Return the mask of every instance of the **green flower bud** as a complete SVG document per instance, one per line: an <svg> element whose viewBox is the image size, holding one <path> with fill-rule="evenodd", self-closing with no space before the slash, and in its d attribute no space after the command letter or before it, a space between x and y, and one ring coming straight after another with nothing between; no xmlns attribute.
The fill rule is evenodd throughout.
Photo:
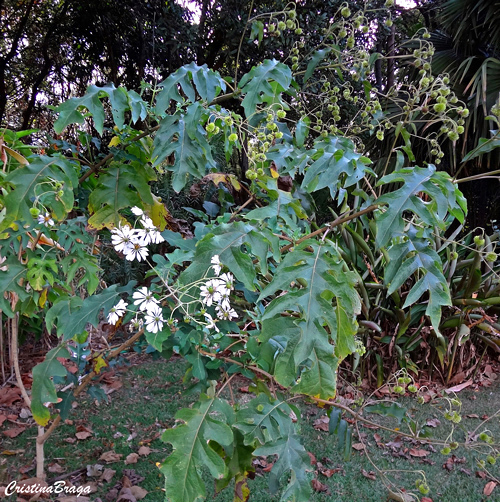
<svg viewBox="0 0 500 502"><path fill-rule="evenodd" d="M287 12L287 14L288 18L293 20L296 19L296 12L295 10L291 10Z"/></svg>
<svg viewBox="0 0 500 502"><path fill-rule="evenodd" d="M286 22L286 27L289 29L295 29L296 26L294 21L290 19L289 18Z"/></svg>
<svg viewBox="0 0 500 502"><path fill-rule="evenodd" d="M233 133L229 135L228 139L230 142L234 142L237 141L238 137L236 133Z"/></svg>
<svg viewBox="0 0 500 502"><path fill-rule="evenodd" d="M450 260L453 260L451 261L458 259L458 253L454 251L450 253Z"/></svg>
<svg viewBox="0 0 500 502"><path fill-rule="evenodd" d="M433 108L436 113L443 113L446 109L446 104L444 103L436 103L433 107Z"/></svg>
<svg viewBox="0 0 500 502"><path fill-rule="evenodd" d="M479 236L475 236L474 238L474 242L477 247L481 247L484 246L485 242L485 240Z"/></svg>
<svg viewBox="0 0 500 502"><path fill-rule="evenodd" d="M282 110L278 110L277 115L278 118L282 119L286 117L286 111Z"/></svg>
<svg viewBox="0 0 500 502"><path fill-rule="evenodd" d="M383 130L379 129L376 134L376 136L379 141L383 141L384 139L384 134Z"/></svg>
<svg viewBox="0 0 500 502"><path fill-rule="evenodd" d="M301 35L303 32L304 31L300 28L296 28L294 33L297 35Z"/></svg>
<svg viewBox="0 0 500 502"><path fill-rule="evenodd" d="M418 389L417 388L415 385L408 385L408 388L407 386L408 391L412 393L416 393Z"/></svg>
<svg viewBox="0 0 500 502"><path fill-rule="evenodd" d="M492 465L495 465L496 461L496 460L493 456L489 455L486 458L487 462Z"/></svg>
<svg viewBox="0 0 500 502"><path fill-rule="evenodd" d="M41 211L38 208L34 207L31 208L30 209L30 214L34 217L32 218L37 218L39 216L40 212Z"/></svg>
<svg viewBox="0 0 500 502"><path fill-rule="evenodd" d="M404 394L404 388L402 386L398 385L393 388L393 392L399 394Z"/></svg>
<svg viewBox="0 0 500 502"><path fill-rule="evenodd" d="M385 5L385 7L392 7L394 4L394 0L386 0Z"/></svg>
<svg viewBox="0 0 500 502"><path fill-rule="evenodd" d="M419 485L418 489L421 494L426 495L431 491L426 483L423 483Z"/></svg>
<svg viewBox="0 0 500 502"><path fill-rule="evenodd" d="M278 28L279 30L283 30L286 29L286 23L284 21L280 21L279 23L278 21Z"/></svg>
<svg viewBox="0 0 500 502"><path fill-rule="evenodd" d="M248 170L246 174L246 177L250 180L255 180L257 177L258 176L256 171L250 170Z"/></svg>
<svg viewBox="0 0 500 502"><path fill-rule="evenodd" d="M208 123L205 128L207 132L211 133L214 132L215 128L216 127L214 123Z"/></svg>
<svg viewBox="0 0 500 502"><path fill-rule="evenodd" d="M367 26L363 26L362 28L362 32L366 34L367 33L369 32L369 27Z"/></svg>
<svg viewBox="0 0 500 502"><path fill-rule="evenodd" d="M443 447L440 452L444 455L446 455L450 454L451 450L449 447Z"/></svg>
<svg viewBox="0 0 500 502"><path fill-rule="evenodd" d="M464 132L464 127L462 126L457 126L457 133L459 134L463 134Z"/></svg>
<svg viewBox="0 0 500 502"><path fill-rule="evenodd" d="M393 23L392 19L389 18L385 20L385 26L390 27L392 27Z"/></svg>
<svg viewBox="0 0 500 502"><path fill-rule="evenodd" d="M497 254L494 252L489 252L488 254L487 252L486 258L485 256L486 261L494 263L497 259Z"/></svg>
<svg viewBox="0 0 500 502"><path fill-rule="evenodd" d="M273 23L272 23L268 25L268 31L271 33L275 32L276 28L276 25Z"/></svg>
<svg viewBox="0 0 500 502"><path fill-rule="evenodd" d="M347 35L347 31L345 29L341 29L339 32L339 37L341 38L345 38Z"/></svg>
<svg viewBox="0 0 500 502"><path fill-rule="evenodd" d="M459 139L459 135L458 133L454 131L450 131L449 133L448 131L448 137L450 140L455 141Z"/></svg>
<svg viewBox="0 0 500 502"><path fill-rule="evenodd" d="M343 7L341 11L341 15L346 18L348 18L351 14L351 12L349 8L347 7Z"/></svg>
<svg viewBox="0 0 500 502"><path fill-rule="evenodd" d="M457 449L459 446L460 445L456 442L451 442L449 445L449 447L453 450Z"/></svg>

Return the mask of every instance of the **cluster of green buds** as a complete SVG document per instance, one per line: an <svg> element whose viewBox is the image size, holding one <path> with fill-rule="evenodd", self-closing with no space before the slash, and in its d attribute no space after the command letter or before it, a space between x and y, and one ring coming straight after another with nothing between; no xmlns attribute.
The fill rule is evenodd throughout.
<svg viewBox="0 0 500 502"><path fill-rule="evenodd" d="M235 143L238 139L237 131L242 122L242 118L239 114L232 112L231 113L226 110L212 112L205 125L205 129L208 135L208 139L219 134L222 130L224 132L227 139L230 143Z"/></svg>
<svg viewBox="0 0 500 502"><path fill-rule="evenodd" d="M408 374L404 369L397 378L397 383L392 389L393 392L397 394L404 395L407 389L411 393L416 393L418 390L414 383L412 378Z"/></svg>
<svg viewBox="0 0 500 502"><path fill-rule="evenodd" d="M456 398L450 398L452 399L447 399L448 403L448 410L444 414L445 419L450 421L455 424L461 423L462 418L460 414L461 404L462 404L460 400ZM453 409L453 407L458 407L458 411Z"/></svg>
<svg viewBox="0 0 500 502"><path fill-rule="evenodd" d="M456 441L453 441L449 443L445 446L439 452L444 455L448 455L452 452L451 451L456 449L460 446L459 445Z"/></svg>
<svg viewBox="0 0 500 502"><path fill-rule="evenodd" d="M284 30L293 30L296 35L300 35L304 32L300 27L298 22L297 15L294 4L289 4L290 8L286 7L283 11L271 14L271 15L267 29L269 35L279 37Z"/></svg>
<svg viewBox="0 0 500 502"><path fill-rule="evenodd" d="M277 141L282 139L283 135L278 126L279 121L285 119L287 114L283 108L274 109L268 107L264 112L265 118L260 125L260 127L254 131L253 139L249 142L248 151L248 157L250 168L246 174L247 178L251 180L264 176L265 172L264 170L267 159L267 152Z"/></svg>

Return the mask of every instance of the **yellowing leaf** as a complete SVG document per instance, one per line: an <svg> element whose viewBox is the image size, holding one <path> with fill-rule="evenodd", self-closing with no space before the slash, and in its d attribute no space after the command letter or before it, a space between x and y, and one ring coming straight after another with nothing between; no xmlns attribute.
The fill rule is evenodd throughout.
<svg viewBox="0 0 500 502"><path fill-rule="evenodd" d="M47 296L48 288L44 288L41 293L38 301L38 305L42 308L44 307L47 299Z"/></svg>
<svg viewBox="0 0 500 502"><path fill-rule="evenodd" d="M109 143L108 147L118 146L121 142L121 140L119 136L114 136Z"/></svg>
<svg viewBox="0 0 500 502"><path fill-rule="evenodd" d="M99 374L101 369L108 366L108 364L104 359L102 356L98 356L97 358L93 360L93 369L96 374Z"/></svg>
<svg viewBox="0 0 500 502"><path fill-rule="evenodd" d="M279 178L279 174L277 170L272 166L270 167L271 175L274 179L275 179Z"/></svg>

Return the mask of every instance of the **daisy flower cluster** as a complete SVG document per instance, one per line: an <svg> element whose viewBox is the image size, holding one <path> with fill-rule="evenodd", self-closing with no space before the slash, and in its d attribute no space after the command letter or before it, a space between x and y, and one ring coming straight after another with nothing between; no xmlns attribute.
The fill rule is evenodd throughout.
<svg viewBox="0 0 500 502"><path fill-rule="evenodd" d="M222 266L218 255L214 255L211 260L211 266L214 272L217 277L209 280L200 286L200 292L201 302L208 307L215 305L216 314L218 319L223 320L230 320L237 317L236 311L231 307L229 299L230 294L234 287L234 277L230 272L221 274ZM219 331L211 315L205 312L204 315L208 323L208 328L214 328L217 332Z"/></svg>
<svg viewBox="0 0 500 502"><path fill-rule="evenodd" d="M139 207L133 207L131 210L138 218L142 228L132 228L128 225L120 225L112 229L112 243L116 251L124 254L127 260L132 261L136 259L139 261L145 260L149 253L147 246L152 243L159 244L165 240L151 219Z"/></svg>
<svg viewBox="0 0 500 502"><path fill-rule="evenodd" d="M143 287L133 293L134 305L138 306L140 312L144 313L144 320L137 321L137 326L144 324L147 331L152 333L156 333L162 330L165 322L160 302L147 287ZM119 319L126 313L128 304L122 298L118 303L110 309L107 318L108 323L115 325Z"/></svg>
<svg viewBox="0 0 500 502"><path fill-rule="evenodd" d="M143 327L147 332L154 333L161 332L165 323L172 327L177 321L173 316L175 311L179 309L184 313L185 322L194 322L205 329L214 329L218 334L219 330L216 324L218 320L231 320L237 317L236 311L230 305L230 295L234 287L234 276L230 272L222 273L223 267L217 254L211 258L211 266L216 277L207 279L206 277L187 286L185 291L171 291L165 298L169 296L177 300L177 304L172 310L168 319L164 319L160 295L151 291L146 287L142 287L133 293L133 304L138 307L130 309L137 313L133 324L135 328ZM132 228L128 225L120 226L112 230L112 242L115 250L124 254L127 260L146 260L149 253L146 245L163 242L163 238L150 219L141 209L135 207L131 210L138 218L143 228ZM111 308L107 316L108 323L115 325L118 321L127 311L128 304L121 298L118 303ZM206 311L210 307L214 307L216 318ZM195 296L187 292L193 288L198 291ZM182 301L182 297L189 297L189 302ZM143 314L143 318L139 319L138 314ZM203 307L199 309L200 302ZM198 315L204 320L200 321ZM197 311L193 312L192 307Z"/></svg>

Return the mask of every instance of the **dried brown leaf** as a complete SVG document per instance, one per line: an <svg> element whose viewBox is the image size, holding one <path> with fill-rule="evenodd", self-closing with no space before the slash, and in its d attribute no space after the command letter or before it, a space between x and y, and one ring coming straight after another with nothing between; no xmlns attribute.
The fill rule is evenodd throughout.
<svg viewBox="0 0 500 502"><path fill-rule="evenodd" d="M362 471L362 475L367 478L374 481L376 480L376 476L374 471L367 471L363 469Z"/></svg>
<svg viewBox="0 0 500 502"><path fill-rule="evenodd" d="M427 450L412 448L409 450L409 454L414 457L424 457L430 454Z"/></svg>
<svg viewBox="0 0 500 502"><path fill-rule="evenodd" d="M487 483L483 491L483 494L487 496L491 495L491 494L496 486L498 484L494 481L491 481Z"/></svg>
<svg viewBox="0 0 500 502"><path fill-rule="evenodd" d="M148 456L151 452L151 448L150 448L146 446L141 446L138 451L138 454L141 456Z"/></svg>
<svg viewBox="0 0 500 502"><path fill-rule="evenodd" d="M11 438L14 438L18 436L26 430L24 427L16 427L3 431L3 434Z"/></svg>
<svg viewBox="0 0 500 502"><path fill-rule="evenodd" d="M125 464L128 465L137 463L139 456L137 453L132 453L128 455L125 460Z"/></svg>
<svg viewBox="0 0 500 502"><path fill-rule="evenodd" d="M313 479L311 482L312 487L314 491L319 492L329 493L329 489L328 486L322 483L316 479Z"/></svg>
<svg viewBox="0 0 500 502"><path fill-rule="evenodd" d="M113 451L109 451L104 453L99 457L99 460L102 460L108 463L116 462L120 460L121 459L123 455L122 454L118 454Z"/></svg>

